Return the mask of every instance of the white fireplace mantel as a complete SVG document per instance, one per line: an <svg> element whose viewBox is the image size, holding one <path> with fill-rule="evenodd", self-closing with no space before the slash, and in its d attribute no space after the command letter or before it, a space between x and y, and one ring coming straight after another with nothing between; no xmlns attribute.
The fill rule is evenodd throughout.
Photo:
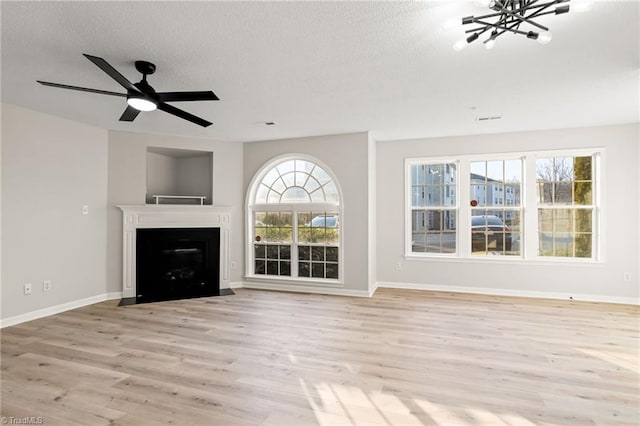
<svg viewBox="0 0 640 426"><path fill-rule="evenodd" d="M118 205L123 213L123 298L136 297L136 230L140 228L180 228L209 227L220 228L220 288L228 288L230 281L229 273L230 269L230 257L229 238L231 211L230 207L190 205Z"/></svg>

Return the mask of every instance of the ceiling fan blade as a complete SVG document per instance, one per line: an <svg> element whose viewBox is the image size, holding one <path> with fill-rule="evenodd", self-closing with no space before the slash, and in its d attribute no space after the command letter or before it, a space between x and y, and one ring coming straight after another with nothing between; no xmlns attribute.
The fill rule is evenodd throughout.
<svg viewBox="0 0 640 426"><path fill-rule="evenodd" d="M37 80L37 82L43 85L53 87L67 89L82 91L99 94L109 95L113 96L126 97L127 95L125 94L109 91L81 87L62 84L56 83L48 82Z"/></svg>
<svg viewBox="0 0 640 426"><path fill-rule="evenodd" d="M158 103L157 108L168 113L189 121L199 125L203 127L209 127L212 123L194 115L165 103L163 102Z"/></svg>
<svg viewBox="0 0 640 426"><path fill-rule="evenodd" d="M127 107L121 116L119 120L122 121L127 121L131 122L132 121L137 117L140 112L140 111L130 106L127 106Z"/></svg>
<svg viewBox="0 0 640 426"><path fill-rule="evenodd" d="M187 101L215 101L220 100L213 91L185 91L183 92L163 92L157 93L157 94L161 102Z"/></svg>
<svg viewBox="0 0 640 426"><path fill-rule="evenodd" d="M102 70L126 89L134 91L137 93L141 92L134 85L107 62L102 58L86 54L82 54L91 61Z"/></svg>

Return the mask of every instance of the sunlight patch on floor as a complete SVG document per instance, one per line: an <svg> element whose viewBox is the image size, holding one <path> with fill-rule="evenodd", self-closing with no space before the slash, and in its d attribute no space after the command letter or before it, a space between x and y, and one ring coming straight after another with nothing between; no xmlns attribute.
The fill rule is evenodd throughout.
<svg viewBox="0 0 640 426"><path fill-rule="evenodd" d="M358 387L326 382L311 384L299 377L300 385L317 421L320 426L331 425L422 425L426 422L430 424L447 425L468 425L466 424L493 426L504 425L531 426L536 423L514 413L497 412L477 407L452 407L418 398L410 398L404 401L394 395L378 391L367 391Z"/></svg>
<svg viewBox="0 0 640 426"><path fill-rule="evenodd" d="M638 363L637 353L636 355L625 353L584 348L577 348L578 351L610 363L619 367L624 368L637 373L640 373L640 366Z"/></svg>

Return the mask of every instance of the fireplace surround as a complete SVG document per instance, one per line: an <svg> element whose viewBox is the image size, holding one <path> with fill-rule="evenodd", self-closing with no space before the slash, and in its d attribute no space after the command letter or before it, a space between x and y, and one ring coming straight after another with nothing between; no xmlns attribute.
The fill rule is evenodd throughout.
<svg viewBox="0 0 640 426"><path fill-rule="evenodd" d="M119 206L123 213L123 273L122 288L123 300L135 300L139 293L138 284L137 255L138 245L137 238L138 230L159 229L172 230L181 230L201 228L216 229L219 234L219 260L218 283L219 289L228 289L230 284L229 237L231 214L231 208L225 207L186 205L123 205ZM199 247L181 247L183 248L197 250ZM173 274L179 276L177 269ZM186 256L189 252L183 252Z"/></svg>

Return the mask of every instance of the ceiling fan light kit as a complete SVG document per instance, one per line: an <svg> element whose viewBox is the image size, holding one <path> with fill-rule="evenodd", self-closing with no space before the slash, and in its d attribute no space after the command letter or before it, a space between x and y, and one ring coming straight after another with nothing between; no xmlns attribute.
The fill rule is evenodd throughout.
<svg viewBox="0 0 640 426"><path fill-rule="evenodd" d="M487 49L492 49L496 42L497 38L506 33L522 35L531 40L535 40L544 45L548 44L552 39L552 35L548 28L537 21L539 17L551 14L557 15L569 13L570 7L568 3L572 0L552 0L547 1L531 0L476 0L477 5L491 9L489 13L476 16L468 16L461 18L462 26L468 25L473 27L465 31L466 38L455 42L453 46L454 50L459 51L475 41L482 35L489 32L489 36L482 41ZM579 2L579 10L584 11L589 9L590 0L573 0Z"/></svg>
<svg viewBox="0 0 640 426"><path fill-rule="evenodd" d="M119 121L133 121L140 112L148 112L158 109L203 127L209 127L212 123L169 104L166 102L193 101L216 101L220 99L211 91L177 92L157 92L147 81L147 75L153 74L156 69L155 65L146 61L135 61L135 67L143 76L140 82L133 84L102 58L86 54L82 54L128 91L126 94L102 90L42 81L36 81L46 86L113 96L126 97L127 107L121 116Z"/></svg>

